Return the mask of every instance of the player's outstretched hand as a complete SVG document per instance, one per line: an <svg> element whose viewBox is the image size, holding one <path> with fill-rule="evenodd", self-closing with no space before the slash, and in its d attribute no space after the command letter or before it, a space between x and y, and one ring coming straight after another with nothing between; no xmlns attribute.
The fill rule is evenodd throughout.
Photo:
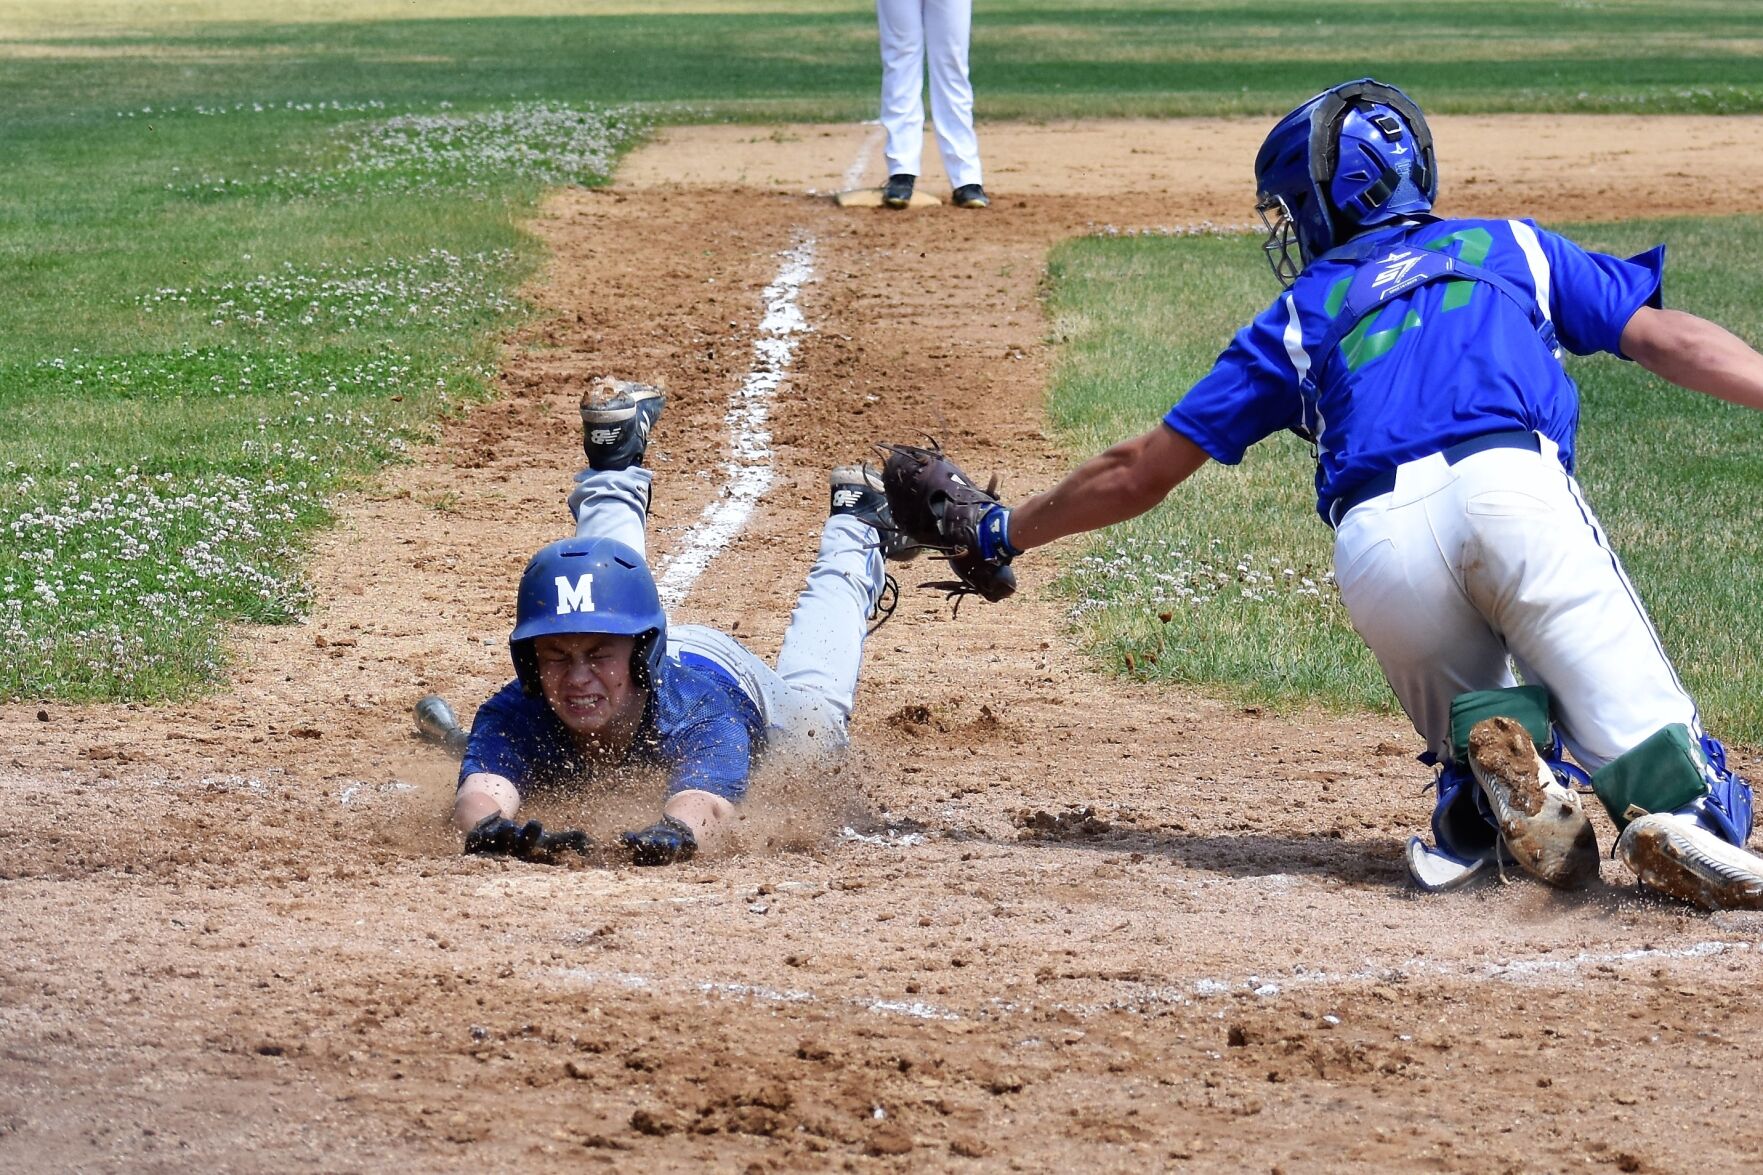
<svg viewBox="0 0 1763 1175"><path fill-rule="evenodd" d="M697 841L690 827L672 816L663 816L658 822L644 829L622 834L621 841L631 853L633 864L640 866L654 866L671 864L688 860L697 852Z"/></svg>
<svg viewBox="0 0 1763 1175"><path fill-rule="evenodd" d="M523 824L506 819L498 813L491 813L475 825L465 838L464 852L468 854L509 856L525 860L550 861L560 852L568 851L586 855L592 844L591 839L581 830L546 831L538 820L530 820Z"/></svg>

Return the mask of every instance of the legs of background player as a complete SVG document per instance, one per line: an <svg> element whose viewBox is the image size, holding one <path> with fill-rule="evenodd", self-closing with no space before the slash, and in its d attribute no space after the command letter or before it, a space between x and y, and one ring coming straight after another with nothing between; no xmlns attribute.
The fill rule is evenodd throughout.
<svg viewBox="0 0 1763 1175"><path fill-rule="evenodd" d="M921 171L924 112L922 99L925 58L925 0L876 0L883 74L879 117L887 135L884 150L888 175L903 174L918 176Z"/></svg>
<svg viewBox="0 0 1763 1175"><path fill-rule="evenodd" d="M923 10L925 56L928 64L931 101L931 113L942 159L952 189L982 183L982 171L973 121L973 95L968 66L972 0L924 0Z"/></svg>
<svg viewBox="0 0 1763 1175"><path fill-rule="evenodd" d="M924 115L923 93L928 63L932 114L942 159L952 188L982 183L982 168L972 119L973 95L968 69L972 0L876 0L883 72L880 119L886 132L885 156L888 174L921 175Z"/></svg>
<svg viewBox="0 0 1763 1175"><path fill-rule="evenodd" d="M644 467L634 466L627 469L612 471L583 470L575 476L575 483L568 499L568 507L576 522L576 536L608 538L624 543L646 557L645 526L652 473Z"/></svg>
<svg viewBox="0 0 1763 1175"><path fill-rule="evenodd" d="M1639 602L1591 514L1547 445L1541 454L1519 449L1490 449L1450 466L1439 456L1409 463L1399 473L1396 491L1351 510L1336 533L1337 579L1354 625L1378 658L1400 702L1433 753L1446 756L1450 701L1460 692L1511 685L1508 649L1528 679L1549 689L1565 742L1581 765L1592 771L1672 722L1700 732L1693 703L1678 681Z"/></svg>

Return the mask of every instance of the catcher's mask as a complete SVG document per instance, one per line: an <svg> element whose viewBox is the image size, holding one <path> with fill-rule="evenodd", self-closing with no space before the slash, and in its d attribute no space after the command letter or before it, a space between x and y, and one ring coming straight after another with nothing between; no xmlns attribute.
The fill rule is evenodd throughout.
<svg viewBox="0 0 1763 1175"><path fill-rule="evenodd" d="M1431 134L1420 108L1401 89L1367 78L1335 86L1306 101L1280 120L1266 138L1256 158L1257 210L1268 232L1263 247L1276 278L1289 287L1306 264L1368 228L1406 216L1430 213L1437 190L1437 169Z"/></svg>
<svg viewBox="0 0 1763 1175"><path fill-rule="evenodd" d="M517 677L527 695L542 693L534 642L540 636L571 633L636 636L631 667L633 682L640 689L652 689L665 653L666 619L653 578L641 554L626 545L607 538L574 538L552 543L532 556L518 588L516 621L508 642Z"/></svg>

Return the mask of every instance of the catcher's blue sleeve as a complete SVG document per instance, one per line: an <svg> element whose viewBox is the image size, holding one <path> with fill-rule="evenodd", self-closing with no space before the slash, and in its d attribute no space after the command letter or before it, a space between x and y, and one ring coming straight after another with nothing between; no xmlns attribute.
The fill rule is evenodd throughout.
<svg viewBox="0 0 1763 1175"><path fill-rule="evenodd" d="M1664 244L1626 260L1587 250L1569 239L1538 228L1537 239L1548 262L1550 308L1561 344L1569 351L1582 355L1604 352L1621 356L1620 337L1629 320L1643 306L1659 307L1662 303L1662 278L1665 255Z"/></svg>
<svg viewBox="0 0 1763 1175"><path fill-rule="evenodd" d="M1250 446L1276 432L1300 425L1303 407L1298 391L1299 378L1287 341L1296 312L1283 297L1241 329L1218 357L1213 366L1164 417L1165 424L1200 446L1212 459L1227 465L1239 464Z"/></svg>

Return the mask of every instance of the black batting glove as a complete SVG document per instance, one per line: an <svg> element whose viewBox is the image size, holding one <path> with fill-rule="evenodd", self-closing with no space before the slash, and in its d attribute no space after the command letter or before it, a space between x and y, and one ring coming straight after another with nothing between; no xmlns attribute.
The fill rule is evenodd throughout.
<svg viewBox="0 0 1763 1175"><path fill-rule="evenodd" d="M582 855L586 855L594 842L584 831L573 829L554 832L541 832L534 850L539 855L549 856L567 850Z"/></svg>
<svg viewBox="0 0 1763 1175"><path fill-rule="evenodd" d="M510 855L514 852L515 840L521 830L519 825L505 818L498 812L493 812L479 821L466 835L464 843L465 854L488 855Z"/></svg>
<svg viewBox="0 0 1763 1175"><path fill-rule="evenodd" d="M581 830L547 832L539 821L533 819L522 825L505 818L497 811L481 819L465 837L464 852L468 854L509 856L525 860L545 860L564 850L585 854L592 845L591 839Z"/></svg>
<svg viewBox="0 0 1763 1175"><path fill-rule="evenodd" d="M690 827L676 818L664 815L660 821L642 830L622 834L621 842L631 852L633 864L640 866L656 866L677 863L691 859L697 851L697 841Z"/></svg>

